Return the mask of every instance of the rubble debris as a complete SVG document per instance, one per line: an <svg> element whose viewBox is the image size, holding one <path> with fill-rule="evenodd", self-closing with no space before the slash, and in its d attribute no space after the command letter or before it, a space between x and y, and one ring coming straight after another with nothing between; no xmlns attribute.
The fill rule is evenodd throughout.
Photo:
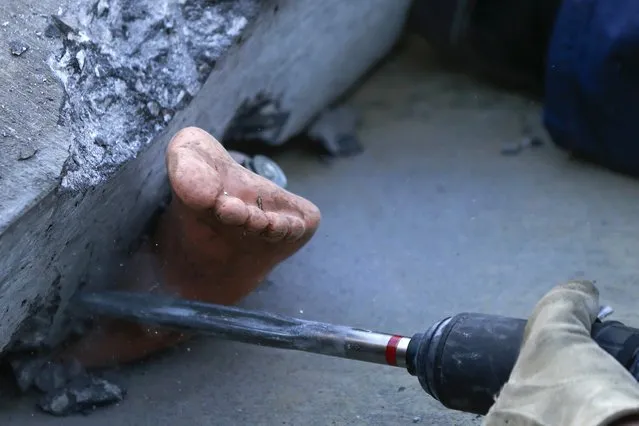
<svg viewBox="0 0 639 426"><path fill-rule="evenodd" d="M528 136L517 142L513 142L502 145L500 151L502 155L510 156L517 155L523 151L523 149L531 147L534 148L539 147L544 145L544 141L540 137L534 136Z"/></svg>
<svg viewBox="0 0 639 426"><path fill-rule="evenodd" d="M537 136L531 136L524 138L521 143L523 147L529 147L527 146L534 147L539 147L544 145L544 143L543 139Z"/></svg>
<svg viewBox="0 0 639 426"><path fill-rule="evenodd" d="M261 155L257 155L245 162L245 167L257 174L273 182L277 185L283 188L287 188L287 178L284 172L276 162L265 156Z"/></svg>
<svg viewBox="0 0 639 426"><path fill-rule="evenodd" d="M9 49L11 54L15 56L20 56L29 50L29 46L25 43L22 41L16 40L14 40L9 42Z"/></svg>
<svg viewBox="0 0 639 426"><path fill-rule="evenodd" d="M31 355L17 354L12 357L10 364L12 371L19 389L24 393L34 388L42 392L47 393L58 389L64 386L73 379L81 375L86 373L82 366L75 360L67 361L62 363L52 362L50 353L34 353Z"/></svg>
<svg viewBox="0 0 639 426"><path fill-rule="evenodd" d="M151 101L147 103L147 107L149 112L152 116L157 117L160 113L160 106L157 102L153 101Z"/></svg>
<svg viewBox="0 0 639 426"><path fill-rule="evenodd" d="M65 416L76 413L80 413L87 414L97 408L118 403L122 401L126 395L126 389L108 380L91 375L81 375L73 380L65 386L47 394L42 397L38 404L39 408L47 413L58 416Z"/></svg>
<svg viewBox="0 0 639 426"><path fill-rule="evenodd" d="M62 363L57 363L50 360L50 355L42 355L20 356L16 355L10 363L19 391L25 393L34 388L43 393L38 405L43 411L58 416L64 416L75 413L87 413L97 408L117 403L123 400L126 395L126 389L114 380L106 377L99 377L89 373L75 360Z"/></svg>
<svg viewBox="0 0 639 426"><path fill-rule="evenodd" d="M27 144L25 146L21 147L21 148L18 154L18 161L24 161L32 158L37 154L38 150L37 148L31 145Z"/></svg>
<svg viewBox="0 0 639 426"><path fill-rule="evenodd" d="M77 377L86 373L78 361L73 360L63 363L46 362L41 368L39 372L35 377L33 384L39 390L44 393L49 393L58 390Z"/></svg>
<svg viewBox="0 0 639 426"><path fill-rule="evenodd" d="M81 71L83 70L86 58L86 54L83 50L79 50L75 55L79 70Z"/></svg>
<svg viewBox="0 0 639 426"><path fill-rule="evenodd" d="M517 142L513 143L509 143L503 144L500 150L501 155L510 156L519 154L522 150L523 148L521 143L520 142Z"/></svg>
<svg viewBox="0 0 639 426"><path fill-rule="evenodd" d="M357 134L357 129L361 120L357 111L353 108L349 106L341 106L324 111L308 129L308 136L322 145L331 156L342 157L355 155L362 152L363 148Z"/></svg>
<svg viewBox="0 0 639 426"><path fill-rule="evenodd" d="M259 154L252 157L242 152L230 150L229 153L232 158L240 165L265 178L270 180L282 188L286 188L288 180L284 172L276 162L270 158Z"/></svg>

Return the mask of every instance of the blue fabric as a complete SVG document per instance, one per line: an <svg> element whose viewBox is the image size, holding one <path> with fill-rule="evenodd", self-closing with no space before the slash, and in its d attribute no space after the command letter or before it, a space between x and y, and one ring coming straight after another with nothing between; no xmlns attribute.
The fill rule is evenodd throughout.
<svg viewBox="0 0 639 426"><path fill-rule="evenodd" d="M639 176L639 0L564 0L556 19L548 55L545 92L544 123L555 143L562 148L591 158L606 166Z"/></svg>

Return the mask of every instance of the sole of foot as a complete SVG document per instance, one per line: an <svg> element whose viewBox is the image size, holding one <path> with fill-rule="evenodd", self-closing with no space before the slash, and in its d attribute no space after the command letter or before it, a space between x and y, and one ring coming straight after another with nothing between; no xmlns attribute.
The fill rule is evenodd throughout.
<svg viewBox="0 0 639 426"><path fill-rule="evenodd" d="M199 128L189 127L178 132L169 144L166 155L166 164L173 197L169 206L160 219L152 237L131 258L131 265L118 288L131 291L161 293L209 303L234 304L253 291L276 265L293 255L309 242L319 226L321 217L319 209L311 202L282 188L238 164L215 138ZM98 324L89 334L66 350L63 356L76 358L86 367L102 367L136 361L181 342L190 337L180 333L128 323L109 321Z"/></svg>

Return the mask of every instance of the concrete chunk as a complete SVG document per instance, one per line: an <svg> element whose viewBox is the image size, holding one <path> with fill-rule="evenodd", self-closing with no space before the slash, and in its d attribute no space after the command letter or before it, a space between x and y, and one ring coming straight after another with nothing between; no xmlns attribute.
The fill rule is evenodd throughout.
<svg viewBox="0 0 639 426"><path fill-rule="evenodd" d="M279 144L306 127L319 111L337 98L390 49L402 30L409 0L350 2L338 0L231 0L208 2L197 0L152 0L44 1L38 2L11 0L0 7L0 121L0 353L15 340L35 328L25 319L38 317L39 332L46 328L49 345L64 335L65 319L61 314L73 292L82 284L95 288L109 285L117 274L121 258L168 193L163 154L171 135L186 125L200 126L220 138L231 128L248 132L246 124L260 117L277 117L263 133L265 143Z"/></svg>

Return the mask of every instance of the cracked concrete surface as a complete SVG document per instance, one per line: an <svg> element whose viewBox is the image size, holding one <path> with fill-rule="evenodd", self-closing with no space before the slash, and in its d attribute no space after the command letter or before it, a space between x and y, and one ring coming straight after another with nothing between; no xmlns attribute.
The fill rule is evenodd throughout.
<svg viewBox="0 0 639 426"><path fill-rule="evenodd" d="M356 157L327 163L292 151L276 159L288 174L291 190L313 200L323 211L322 225L308 247L273 271L268 282L242 304L246 307L390 332L413 333L450 314L469 311L526 317L538 299L556 283L573 278L598 279L603 301L617 309L612 318L639 326L634 300L637 285L636 258L639 182L588 165L574 162L550 144L507 157L501 154L502 146L530 133L546 138L540 123L538 104L441 69L421 43L411 43L373 75L347 103L363 110L362 141L367 151ZM122 371L131 384L126 402L86 417L55 419L35 412L30 398L0 400L0 424L81 426L89 421L96 426L230 425L235 424L278 425L479 425L481 418L447 411L426 396L415 379L401 370L307 354L204 339L183 346L149 363Z"/></svg>
<svg viewBox="0 0 639 426"><path fill-rule="evenodd" d="M165 128L176 112L182 110L199 91L212 69L260 12L257 0L230 0L214 2L203 2L199 0L164 0L151 3L128 0L101 0L97 2L74 0L64 8L63 14L48 29L50 36L60 38L65 46L48 61L64 87L67 96L62 113L64 121L73 131L74 137L70 155L62 174L61 189L79 192L108 179L118 167L132 158L160 132Z"/></svg>
<svg viewBox="0 0 639 426"><path fill-rule="evenodd" d="M0 161L0 353L12 342L30 347L57 342L65 328L64 308L71 294L81 285L97 288L108 284L117 273L120 259L167 194L163 153L170 136L184 126L197 125L221 138L239 108L259 95L268 97L288 114L270 143L280 143L303 129L321 109L337 98L392 47L402 29L410 1L362 0L353 2L301 0L228 0L211 2L190 0L154 1L102 0L82 2L78 0L36 2L12 0L0 4L0 109L0 141L3 151ZM61 18L57 26L50 26L51 14Z"/></svg>

